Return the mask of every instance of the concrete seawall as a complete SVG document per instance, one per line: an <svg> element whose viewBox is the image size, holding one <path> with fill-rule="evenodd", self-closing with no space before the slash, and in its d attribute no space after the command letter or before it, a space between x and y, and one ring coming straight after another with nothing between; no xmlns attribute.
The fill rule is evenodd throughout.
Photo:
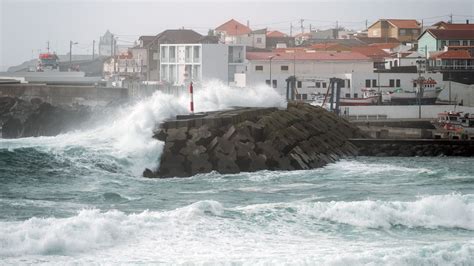
<svg viewBox="0 0 474 266"><path fill-rule="evenodd" d="M379 157L396 156L406 157L417 156L464 156L469 157L474 155L474 140L423 139L350 139L351 143L358 147L358 154L361 156L375 156Z"/></svg>
<svg viewBox="0 0 474 266"><path fill-rule="evenodd" d="M299 103L290 103L285 111L274 108L240 108L233 110L200 114L193 116L182 116L175 120L164 122L155 133L155 138L164 141L165 145L161 158L159 167L154 171L147 169L143 174L147 177L184 177L206 172L216 171L223 174L264 170L289 170L308 169L320 167L346 156L353 156L357 154L357 149L347 139L361 137L360 131L348 122L321 108Z"/></svg>
<svg viewBox="0 0 474 266"><path fill-rule="evenodd" d="M38 98L45 102L55 105L69 105L73 104L92 105L104 105L112 101L122 100L128 98L128 90L123 88L113 88L90 86L79 86L57 85L31 84L2 84L0 87L0 97L16 97L28 101L35 98Z"/></svg>

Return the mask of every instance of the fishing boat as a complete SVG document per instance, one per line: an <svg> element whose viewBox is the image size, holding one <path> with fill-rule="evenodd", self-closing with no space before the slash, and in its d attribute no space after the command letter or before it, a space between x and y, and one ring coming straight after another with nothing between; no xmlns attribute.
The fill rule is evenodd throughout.
<svg viewBox="0 0 474 266"><path fill-rule="evenodd" d="M55 53L51 53L47 52L49 53L43 53L39 55L38 62L36 70L37 72L54 71L60 72L59 71L59 58Z"/></svg>
<svg viewBox="0 0 474 266"><path fill-rule="evenodd" d="M421 93L420 90L420 86L417 86L415 90L410 91L399 88L395 90L389 92L384 95L384 99L392 104L397 105L413 105L420 104L424 105L435 104L442 89L436 86L437 82L430 78L428 79L421 80ZM419 83L416 79L414 82Z"/></svg>
<svg viewBox="0 0 474 266"><path fill-rule="evenodd" d="M436 131L435 137L439 138L462 139L474 139L474 116L468 113L449 111L451 112L445 112L439 113L436 120L432 121L432 125L433 124L437 130Z"/></svg>
<svg viewBox="0 0 474 266"><path fill-rule="evenodd" d="M362 89L362 98L341 98L340 101L340 105L343 106L363 106L374 105L378 104L380 99L380 95L373 89Z"/></svg>

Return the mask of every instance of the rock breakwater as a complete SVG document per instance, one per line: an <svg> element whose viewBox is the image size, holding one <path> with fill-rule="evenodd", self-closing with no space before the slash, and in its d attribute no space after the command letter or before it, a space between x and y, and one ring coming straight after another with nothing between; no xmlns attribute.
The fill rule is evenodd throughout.
<svg viewBox="0 0 474 266"><path fill-rule="evenodd" d="M357 154L357 148L347 139L362 137L362 133L354 125L321 108L301 103L289 103L286 110L279 110L275 108L243 108L227 111L198 115L165 122L160 127L155 133L154 137L165 142L164 148L158 169L154 171L147 169L143 172L145 177L186 177L201 173L216 171L223 174L264 170L293 170L308 169L320 167L346 156L352 156Z"/></svg>

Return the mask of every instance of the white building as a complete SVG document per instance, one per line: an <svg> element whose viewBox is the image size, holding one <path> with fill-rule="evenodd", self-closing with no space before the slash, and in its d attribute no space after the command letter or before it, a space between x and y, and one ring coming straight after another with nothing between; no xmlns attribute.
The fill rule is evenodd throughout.
<svg viewBox="0 0 474 266"><path fill-rule="evenodd" d="M99 56L110 56L112 55L115 43L115 40L113 39L113 35L108 29L104 35L100 37L99 46Z"/></svg>
<svg viewBox="0 0 474 266"><path fill-rule="evenodd" d="M246 82L239 82L237 86L250 86L262 84L270 84L270 75L272 85L280 94L285 94L287 85L286 80L289 77L294 75L302 81L297 84L299 89L307 88L314 90L316 85L303 81L318 78L328 78L347 73L369 73L373 72L373 63L371 59L359 53L347 52L329 52L296 50L279 53L273 52L251 52L247 53L248 64L245 78L241 78ZM325 90L324 84L321 84L321 91Z"/></svg>
<svg viewBox="0 0 474 266"><path fill-rule="evenodd" d="M414 51L411 52L399 52L393 55L393 57L385 58L385 66L387 69L391 69L392 67L409 66L415 66L419 67L419 64L416 62L424 59L424 55Z"/></svg>
<svg viewBox="0 0 474 266"><path fill-rule="evenodd" d="M373 62L371 59L359 53L347 52L316 52L279 53L247 53L247 70L245 74L238 75L238 81L236 85L241 86L252 86L262 84L270 85L270 74L273 86L281 95L286 95L287 84L286 80L290 77L296 75L296 87L297 99L310 100L317 95L325 95L328 90L329 82L330 78L336 77L344 80L344 84L342 84L341 97L352 98L362 97L362 89L374 89L382 92L389 91L399 88L406 90L412 90L414 87L414 82L418 77L418 73L374 73ZM439 87L444 88L442 74L436 73L427 73L422 76L427 79L430 78L436 81ZM270 61L271 63L271 75L270 72Z"/></svg>
<svg viewBox="0 0 474 266"><path fill-rule="evenodd" d="M241 45L209 44L160 44L160 73L161 81L169 83L176 86L183 86L189 80L196 82L200 82L205 80L216 79L230 84L234 83L235 74L245 72L245 55L246 53L245 46Z"/></svg>

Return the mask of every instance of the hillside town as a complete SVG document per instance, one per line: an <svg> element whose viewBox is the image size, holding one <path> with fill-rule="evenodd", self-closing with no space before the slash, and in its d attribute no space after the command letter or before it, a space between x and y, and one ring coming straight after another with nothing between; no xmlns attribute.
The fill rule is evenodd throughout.
<svg viewBox="0 0 474 266"><path fill-rule="evenodd" d="M93 50L92 58L74 59L73 50L75 43L71 40L69 58L62 60L50 50L41 54L36 67L20 68L7 73L2 82L44 82L54 84L98 85L107 88L120 88L126 90L129 96L144 97L158 90L177 93L185 91L191 82L198 87L205 81L217 80L228 86L237 88L270 86L287 99L321 104L329 102L328 97L334 96L330 103L337 101L340 106L348 106L343 110L338 106L338 112L368 115L391 115L378 109L369 109L357 112L354 106L409 105L439 105L474 106L474 97L472 85L474 81L474 26L468 19L463 23L448 21L441 21L431 25L426 25L415 19L390 19L382 18L371 24L366 23L366 29L357 31L338 26L331 29L321 30L312 25L305 27L301 19L301 28L291 26L290 34L268 27L255 27L250 24L231 19L209 30L205 36L192 29L182 28L165 30L154 35L141 35L129 45L118 44L121 38L107 30L97 43L98 56ZM432 109L431 116L444 107ZM40 75L50 75L49 79Z"/></svg>

